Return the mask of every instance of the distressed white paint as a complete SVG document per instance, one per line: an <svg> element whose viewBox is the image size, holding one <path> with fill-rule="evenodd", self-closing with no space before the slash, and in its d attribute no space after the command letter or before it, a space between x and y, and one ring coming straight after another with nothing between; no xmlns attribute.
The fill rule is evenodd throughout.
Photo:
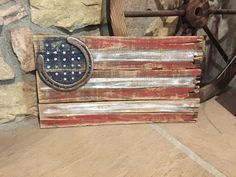
<svg viewBox="0 0 236 177"><path fill-rule="evenodd" d="M165 62L163 61L174 62L178 61L181 62L186 61L193 62L195 57L203 56L203 55L202 51L190 50L157 50L155 51L151 50L147 50L143 51L137 50L133 51L129 50L112 50L108 51L98 50L91 50L91 52L93 56L95 62L102 61L146 61L144 60L152 61Z"/></svg>
<svg viewBox="0 0 236 177"><path fill-rule="evenodd" d="M85 85L78 89L92 89L90 88L104 89L113 88L111 89L128 88L148 88L169 87L187 87L191 88L195 87L195 85L196 77L181 77L175 78L167 77L164 77L160 78L91 78ZM40 83L41 83L39 87L40 91L48 91L53 89L43 84L41 80Z"/></svg>
<svg viewBox="0 0 236 177"><path fill-rule="evenodd" d="M176 112L174 113L191 112L196 112L200 104L200 99L189 99L187 100L171 100L173 101L168 100L146 101L129 101L121 102L117 101L105 102L100 102L80 103L58 104L54 104L40 105L40 110L42 117L55 116L66 116L81 115L85 115L117 113L169 113Z"/></svg>

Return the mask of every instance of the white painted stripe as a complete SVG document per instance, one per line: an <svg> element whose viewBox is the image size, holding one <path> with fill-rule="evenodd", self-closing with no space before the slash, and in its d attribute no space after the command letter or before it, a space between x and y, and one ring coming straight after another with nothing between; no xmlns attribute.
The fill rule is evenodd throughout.
<svg viewBox="0 0 236 177"><path fill-rule="evenodd" d="M174 100L170 101L170 100L147 101L128 101L122 102L118 101L100 102L81 103L59 104L49 104L44 107L46 108L42 110L42 114L47 117L48 116L53 116L64 115L68 116L77 115L85 115L119 113L157 113L186 112L196 112L200 104L199 105L200 100L198 99L189 99L187 100Z"/></svg>
<svg viewBox="0 0 236 177"><path fill-rule="evenodd" d="M175 78L167 77L164 77L160 78L91 78L85 85L78 89L89 89L93 88L102 89L110 88L114 89L125 88L148 88L169 87L187 87L191 88L195 87L195 83L196 77L181 77ZM45 85L44 85L40 87L41 92L42 91L48 91L53 89Z"/></svg>
<svg viewBox="0 0 236 177"><path fill-rule="evenodd" d="M167 50L147 51L140 51L120 50L110 51L96 50L92 50L92 54L95 62L100 61L118 61L116 60L125 61L146 61L144 60L153 61L161 61L159 62L168 61L172 62L175 61L187 61L191 62L193 61L195 57L203 56L202 52L199 52L195 50L185 50L187 51L179 50Z"/></svg>
<svg viewBox="0 0 236 177"><path fill-rule="evenodd" d="M218 170L212 165L210 163L203 159L189 148L188 147L184 145L174 137L162 128L160 126L152 124L153 125L150 125L152 129L153 129L160 134L179 149L181 151L190 158L194 161L204 169L216 177L227 177L223 173Z"/></svg>
<svg viewBox="0 0 236 177"><path fill-rule="evenodd" d="M142 88L147 88L166 87L173 87L171 86L178 87L194 87L194 82L196 78L194 77L180 77L178 78L94 78L90 79L88 83L82 87L83 89L94 88Z"/></svg>

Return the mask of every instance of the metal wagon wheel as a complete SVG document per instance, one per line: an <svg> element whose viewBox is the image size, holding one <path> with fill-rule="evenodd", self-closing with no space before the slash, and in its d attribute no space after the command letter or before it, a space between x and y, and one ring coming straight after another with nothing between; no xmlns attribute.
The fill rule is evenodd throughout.
<svg viewBox="0 0 236 177"><path fill-rule="evenodd" d="M210 15L219 14L236 15L236 9L211 9L208 0L185 0L184 4L183 4L182 8L175 10L169 10L147 11L125 11L125 0L108 0L108 11L109 21L111 28L112 34L115 36L128 36L127 27L125 22L125 18L150 17L158 17L175 16L179 16L184 24L194 29L203 29L206 33L213 44L216 48L223 59L227 64L227 65L219 75L209 84L205 86L200 89L200 93L201 101L203 102L219 94L230 82L236 74L236 56L230 58L220 44L208 27L207 24Z"/></svg>

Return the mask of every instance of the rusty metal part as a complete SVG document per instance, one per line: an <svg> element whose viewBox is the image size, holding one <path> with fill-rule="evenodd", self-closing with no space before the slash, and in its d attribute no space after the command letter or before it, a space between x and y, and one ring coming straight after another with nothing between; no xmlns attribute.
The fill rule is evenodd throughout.
<svg viewBox="0 0 236 177"><path fill-rule="evenodd" d="M236 74L236 55L231 61L225 68L218 76L213 82L205 86L200 89L200 94L201 102L204 102L210 99L215 96L219 95L228 85L235 76Z"/></svg>
<svg viewBox="0 0 236 177"><path fill-rule="evenodd" d="M208 12L210 14L222 14L231 15L235 15L236 14L236 10L234 9L209 9Z"/></svg>
<svg viewBox="0 0 236 177"><path fill-rule="evenodd" d="M219 52L222 57L227 64L229 61L229 59L226 53L222 47L221 46L219 42L214 36L210 30L206 24L203 28L206 33L212 42Z"/></svg>
<svg viewBox="0 0 236 177"><path fill-rule="evenodd" d="M189 0L189 1L186 5L186 13L184 17L184 18L192 27L197 28L201 28L207 24L209 16L208 11L208 10L210 7L208 0Z"/></svg>
<svg viewBox="0 0 236 177"><path fill-rule="evenodd" d="M84 85L88 81L91 76L93 68L93 61L92 56L89 51L87 47L80 41L71 37L67 39L65 38L59 38L53 37L47 39L43 45L43 49L38 53L37 68L39 75L44 82L49 86L56 90L63 91L69 91L74 90Z"/></svg>

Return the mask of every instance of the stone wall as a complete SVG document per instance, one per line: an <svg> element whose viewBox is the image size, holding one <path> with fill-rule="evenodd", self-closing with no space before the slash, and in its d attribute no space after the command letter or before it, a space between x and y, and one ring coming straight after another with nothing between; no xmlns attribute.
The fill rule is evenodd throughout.
<svg viewBox="0 0 236 177"><path fill-rule="evenodd" d="M1 29L0 41L0 124L12 121L18 121L27 118L38 116L37 105L37 99L35 79L34 64L31 59L33 52L29 50L27 46L30 42L32 34L46 33L49 34L86 35L100 35L100 23L106 21L102 16L102 0L10 0L0 0L0 31ZM128 33L131 36L159 36L176 35L180 29L177 26L179 19L176 17L164 17L162 18L145 18L127 19ZM236 25L235 16L225 17L227 16L213 16L209 22L209 26L230 55L233 55L236 45L235 39L236 35L233 31ZM168 9L174 9L181 6L182 0L126 0L126 10L145 10ZM215 77L225 64L219 55L207 40L206 56L208 56L203 65L206 70L203 80L207 82ZM236 2L232 0L223 1L219 0L210 0L212 6L219 8L236 8ZM200 29L197 33L200 35L206 35ZM188 31L180 35L187 35L192 31Z"/></svg>
<svg viewBox="0 0 236 177"><path fill-rule="evenodd" d="M30 33L38 34L42 33L49 34L85 35L100 35L99 26L101 19L101 6L102 0L69 0L17 0L0 0L0 23L1 27L0 44L0 118L0 124L12 121L19 121L25 118L38 117L37 104L37 99L35 77L34 67L32 61L32 53L29 49L30 39ZM86 27L89 25L93 25L90 27Z"/></svg>

